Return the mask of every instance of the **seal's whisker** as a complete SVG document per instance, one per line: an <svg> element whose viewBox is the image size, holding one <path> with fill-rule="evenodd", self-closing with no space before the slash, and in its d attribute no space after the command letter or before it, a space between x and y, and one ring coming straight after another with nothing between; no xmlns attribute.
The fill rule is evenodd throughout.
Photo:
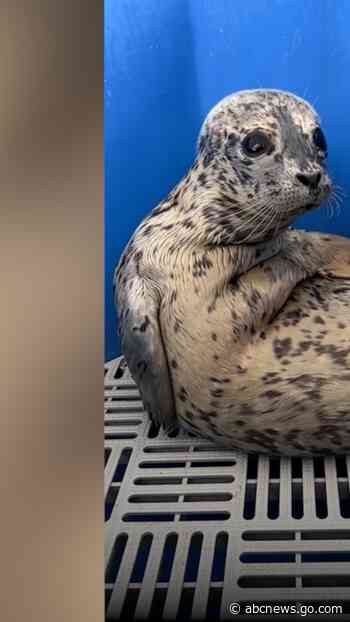
<svg viewBox="0 0 350 622"><path fill-rule="evenodd" d="M342 205L344 199L335 192L333 192L329 200L330 202L331 200L333 204L336 208L337 213L339 213L341 211Z"/></svg>
<svg viewBox="0 0 350 622"><path fill-rule="evenodd" d="M345 197L347 196L347 194L343 187L337 184L333 185L333 192L334 190L339 193Z"/></svg>
<svg viewBox="0 0 350 622"><path fill-rule="evenodd" d="M240 231L250 225L255 224L256 221L259 221L259 218L263 218L264 217L263 213L262 213L265 206L264 205L252 215L248 219L241 222L240 226L237 227L236 232Z"/></svg>
<svg viewBox="0 0 350 622"><path fill-rule="evenodd" d="M266 214L249 234L245 240L246 241L247 241L252 238L255 234L259 236L268 230L277 214L277 209L275 206L275 209L270 212L266 212ZM269 205L264 205L264 208L268 206ZM261 229L258 228L261 226Z"/></svg>
<svg viewBox="0 0 350 622"><path fill-rule="evenodd" d="M264 222L268 215L269 214L264 214L263 211L266 206L264 204L253 216L245 221L243 221L241 225L237 228L237 232L245 229L249 226L254 226L255 224L257 228L262 222ZM250 231L249 236L251 233Z"/></svg>
<svg viewBox="0 0 350 622"><path fill-rule="evenodd" d="M333 189L332 194L333 194L342 198L343 199L347 197L347 195L344 190L338 189Z"/></svg>
<svg viewBox="0 0 350 622"><path fill-rule="evenodd" d="M341 210L341 200L334 194L336 193L332 193L328 199L325 205L327 216L331 219L340 214Z"/></svg>

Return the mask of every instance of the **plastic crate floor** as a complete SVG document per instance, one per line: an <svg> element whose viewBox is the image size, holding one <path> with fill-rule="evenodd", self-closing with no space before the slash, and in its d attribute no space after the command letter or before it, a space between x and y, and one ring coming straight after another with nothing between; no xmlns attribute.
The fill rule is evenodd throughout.
<svg viewBox="0 0 350 622"><path fill-rule="evenodd" d="M230 602L249 603L275 602L343 603L343 621L350 610L350 457L303 459L252 457L219 449L213 445L183 433L170 437L153 425L145 412L137 389L122 359L117 359L105 365L105 498L106 620L130 619L201 620L247 619L238 615L233 617L229 610Z"/></svg>

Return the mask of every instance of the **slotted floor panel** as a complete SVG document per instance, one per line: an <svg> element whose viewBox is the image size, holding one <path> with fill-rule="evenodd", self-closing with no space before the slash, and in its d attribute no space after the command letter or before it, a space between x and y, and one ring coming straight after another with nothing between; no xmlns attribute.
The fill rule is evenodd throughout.
<svg viewBox="0 0 350 622"><path fill-rule="evenodd" d="M209 443L181 432L170 437L150 422L145 412L137 389L122 358L111 361L105 367L105 575L106 619L222 620L233 619L228 607L231 602L248 603L327 603L342 604L343 620L350 619L350 462L347 456L308 459L249 456L220 449ZM245 617L237 615L233 618L239 620Z"/></svg>

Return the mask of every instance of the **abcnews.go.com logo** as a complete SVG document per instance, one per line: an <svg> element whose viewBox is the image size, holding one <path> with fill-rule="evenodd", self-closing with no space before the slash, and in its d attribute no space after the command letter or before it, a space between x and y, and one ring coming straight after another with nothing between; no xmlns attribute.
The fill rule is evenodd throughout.
<svg viewBox="0 0 350 622"><path fill-rule="evenodd" d="M243 603L233 602L229 604L229 611L233 616L238 615L254 616L255 615L267 615L271 616L278 615L300 615L301 617L305 617L309 615L341 615L343 612L342 606L334 604L319 604L317 605L305 603L281 604L255 603Z"/></svg>

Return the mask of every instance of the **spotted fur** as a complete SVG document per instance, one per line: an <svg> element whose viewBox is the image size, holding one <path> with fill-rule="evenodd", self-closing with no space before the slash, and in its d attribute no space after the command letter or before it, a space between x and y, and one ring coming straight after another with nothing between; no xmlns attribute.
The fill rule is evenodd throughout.
<svg viewBox="0 0 350 622"><path fill-rule="evenodd" d="M168 196L140 225L126 248L115 273L116 296L123 352L150 414L168 429L178 425L231 448L276 454L344 453L350 445L350 241L342 237L292 230L288 227L299 215L319 206L332 189L324 161L312 140L313 132L320 122L314 110L308 103L289 93L259 90L240 92L221 101L209 114L200 132L197 158L187 175ZM242 148L243 139L254 129L263 130L270 138L269 148L263 156L249 158ZM302 184L299 176L318 175L318 188Z"/></svg>

